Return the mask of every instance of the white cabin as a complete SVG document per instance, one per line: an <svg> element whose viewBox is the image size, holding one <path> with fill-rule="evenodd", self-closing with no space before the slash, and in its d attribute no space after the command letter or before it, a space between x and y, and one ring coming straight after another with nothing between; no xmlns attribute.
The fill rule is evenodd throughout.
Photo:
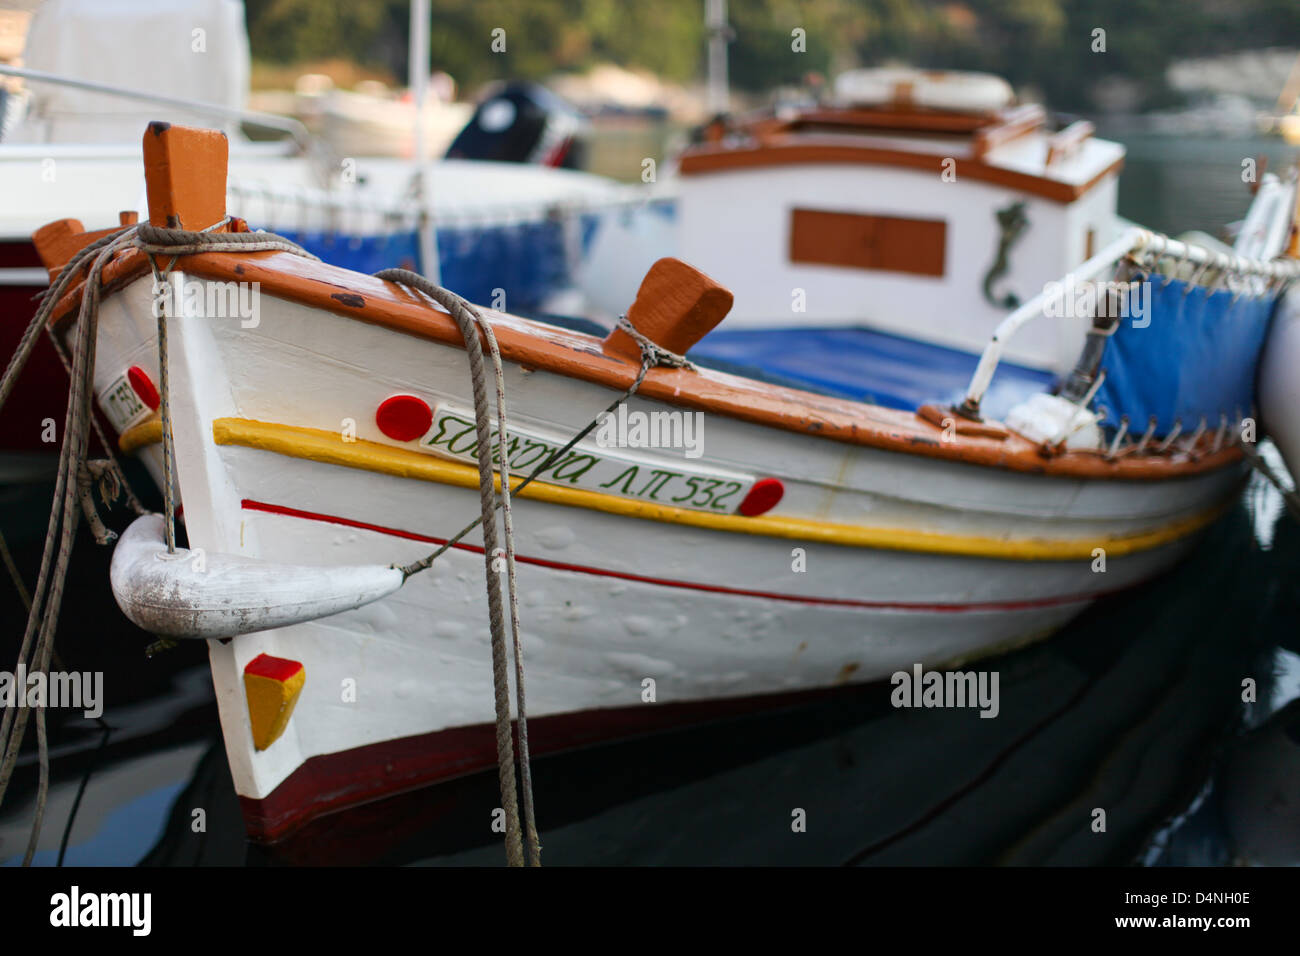
<svg viewBox="0 0 1300 956"><path fill-rule="evenodd" d="M714 124L704 142L692 146L679 158L678 254L735 292L736 302L726 328L869 327L974 352L982 350L997 323L1013 306L1006 296L1026 301L1099 250L1122 229L1116 214L1117 179L1125 155L1122 145L1095 138L1087 121L1052 131L1042 106L1014 105L1012 89L996 76L904 70L862 70L840 76L832 103L746 122ZM1070 367L1081 343L1082 322L1064 321L1029 327L1010 344L1008 356L1029 365L1057 370ZM1006 250L1006 270L991 281L991 302L984 281L998 259L1005 221L1022 217L1023 229Z"/></svg>

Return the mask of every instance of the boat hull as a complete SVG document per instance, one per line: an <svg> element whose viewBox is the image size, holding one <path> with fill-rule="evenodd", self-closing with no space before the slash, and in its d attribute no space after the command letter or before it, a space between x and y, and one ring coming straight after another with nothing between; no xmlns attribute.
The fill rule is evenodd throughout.
<svg viewBox="0 0 1300 956"><path fill-rule="evenodd" d="M1174 564L1237 483L1241 470L1230 467L1161 482L1056 478L859 446L708 413L698 460L678 448L636 452L665 467L782 481L785 495L769 515L716 514L547 481L516 497L514 518L529 707L543 752L699 719L731 709L777 706L796 695L881 679L916 666L951 666L1050 634L1101 595L1136 585ZM190 547L287 564L333 566L410 562L432 551L479 514L479 497L473 465L388 436L376 425L376 409L392 394L415 395L437 410L472 408L464 350L263 293L257 325L182 313L168 324L177 469ZM230 765L254 837L271 839L324 810L491 765L494 756L492 679L481 537L474 531L391 597L326 619L210 642L211 663ZM602 385L506 363L511 427L523 434L571 436L617 394ZM126 365L157 371L148 282L140 279L103 303L95 387L103 403ZM263 654L303 665L307 678L286 731L265 750L254 747L244 669ZM615 457L634 453L589 442L578 450ZM158 445L145 445L146 462L158 472ZM665 408L633 397L631 412Z"/></svg>

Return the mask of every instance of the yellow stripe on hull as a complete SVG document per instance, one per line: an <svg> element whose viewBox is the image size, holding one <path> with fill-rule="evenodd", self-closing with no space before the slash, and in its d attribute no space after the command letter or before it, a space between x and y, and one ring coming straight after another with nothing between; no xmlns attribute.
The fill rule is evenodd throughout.
<svg viewBox="0 0 1300 956"><path fill-rule="evenodd" d="M1103 548L1109 558L1152 549L1185 537L1206 526L1224 510L1222 504L1152 530L1132 534L1070 539L1029 538L1015 539L831 523L791 517L719 515L625 498L572 487L534 482L519 493L520 497L623 516L730 532L857 547L1014 560L1077 560L1094 558L1094 549ZM287 456L399 477L469 488L479 487L478 470L473 466L364 440L344 441L339 433L237 418L221 418L213 421L213 440L219 445L237 445Z"/></svg>

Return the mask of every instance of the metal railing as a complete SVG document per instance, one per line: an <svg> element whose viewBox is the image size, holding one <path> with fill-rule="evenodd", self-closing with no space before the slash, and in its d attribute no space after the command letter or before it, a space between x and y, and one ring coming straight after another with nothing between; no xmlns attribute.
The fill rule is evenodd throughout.
<svg viewBox="0 0 1300 956"><path fill-rule="evenodd" d="M1300 277L1300 260L1261 260L1220 252L1176 240L1140 227L1130 227L1093 257L1055 283L1050 283L1041 293L1022 305L1000 322L981 357L959 410L964 416L978 418L980 404L1000 361L1005 343L1023 326L1044 314L1048 308L1060 305L1070 288L1093 280L1127 256L1142 255L1157 259L1170 258L1195 265L1205 271L1279 281L1288 281Z"/></svg>
<svg viewBox="0 0 1300 956"><path fill-rule="evenodd" d="M0 64L0 75L12 76L35 82L42 82L150 103L277 131L289 135L306 154L316 143L304 124L294 119L273 114L244 110L222 105L168 96L150 91L137 90L50 73Z"/></svg>

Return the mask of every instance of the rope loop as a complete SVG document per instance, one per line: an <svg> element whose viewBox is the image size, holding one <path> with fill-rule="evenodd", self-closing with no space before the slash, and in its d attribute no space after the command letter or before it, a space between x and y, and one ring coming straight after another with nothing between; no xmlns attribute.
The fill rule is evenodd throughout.
<svg viewBox="0 0 1300 956"><path fill-rule="evenodd" d="M665 366L690 370L695 370L694 364L684 356L673 352L656 343L638 330L625 315L619 317L616 327L631 336L640 348L643 362L646 367Z"/></svg>

